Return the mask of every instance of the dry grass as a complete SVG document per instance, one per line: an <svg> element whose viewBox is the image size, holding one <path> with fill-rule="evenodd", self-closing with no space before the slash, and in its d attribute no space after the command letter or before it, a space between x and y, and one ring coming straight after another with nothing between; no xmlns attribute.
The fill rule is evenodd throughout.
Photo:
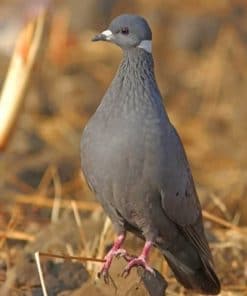
<svg viewBox="0 0 247 296"><path fill-rule="evenodd" d="M37 243L34 248L45 255L56 254L66 259L69 254L74 259L89 258L85 265L92 276L96 275L99 265L91 263L91 258L102 259L106 249L113 240L114 232L102 213L100 206L95 202L80 173L79 146L80 137L83 126L97 105L119 62L120 52L115 48L105 44L91 44L90 39L94 32L82 31L72 43L68 30L69 14L63 11L52 21L53 27L46 56L37 64L25 105L11 142L0 159L0 286L4 287L8 277L14 278L8 288L9 295L27 295L39 282L17 280L21 273L18 269L20 253ZM222 283L222 296L247 295L247 158L246 147L247 113L247 57L246 26L247 6L245 1L211 1L164 1L135 1L134 11L148 16L154 30L154 51L157 77L170 117L181 134L192 167L203 208L204 219L217 270ZM167 295L190 295L177 282L158 253L154 250L151 260L153 265L164 274L169 284ZM64 213L73 213L64 224L74 222L72 232L77 234L78 242L74 244L75 234L68 240L58 240L53 244L54 237L59 236L62 229L56 229L52 236L47 229L63 219ZM136 254L141 246L139 241L130 236L125 246ZM131 9L131 5L128 1L117 5L114 9L114 14ZM56 41L57 24L62 22L63 35ZM56 44L60 44L60 55L54 60L54 53L57 49ZM44 232L41 240L39 231ZM192 18L194 23L187 25ZM7 71L3 66L0 71ZM212 29L205 31L204 27Z"/></svg>

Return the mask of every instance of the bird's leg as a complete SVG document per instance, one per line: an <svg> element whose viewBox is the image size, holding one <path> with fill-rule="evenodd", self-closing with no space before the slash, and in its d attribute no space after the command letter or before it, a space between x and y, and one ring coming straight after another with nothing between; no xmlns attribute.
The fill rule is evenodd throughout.
<svg viewBox="0 0 247 296"><path fill-rule="evenodd" d="M133 258L130 260L129 261L127 265L124 269L122 275L122 276L127 277L129 274L132 268L133 267L138 266L136 267L141 266L146 270L154 274L155 273L153 269L148 265L147 261L149 253L153 243L151 242L153 241L146 241L141 254L139 257Z"/></svg>
<svg viewBox="0 0 247 296"><path fill-rule="evenodd" d="M127 234L123 233L119 235L118 236L109 252L108 252L104 258L105 261L101 270L98 274L99 278L102 274L106 283L107 281L108 283L108 275L109 269L111 265L113 258L117 256L122 256L127 260L129 259L127 253L125 249L121 248L122 245L125 239L126 235Z"/></svg>

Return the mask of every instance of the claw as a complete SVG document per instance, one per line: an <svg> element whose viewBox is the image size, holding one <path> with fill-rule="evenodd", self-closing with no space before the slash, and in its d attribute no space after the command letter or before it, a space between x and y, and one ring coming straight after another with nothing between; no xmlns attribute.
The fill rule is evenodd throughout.
<svg viewBox="0 0 247 296"><path fill-rule="evenodd" d="M99 271L97 275L99 279L100 278L101 278L102 275L103 277L103 279L106 285L107 284L108 286L109 282L109 273L107 269L106 271L103 267L100 272Z"/></svg>
<svg viewBox="0 0 247 296"><path fill-rule="evenodd" d="M136 266L141 266L146 270L153 274L155 274L154 270L150 267L146 261L146 258L142 255L140 255L140 256L131 260L124 269L121 275L125 278L128 276L132 268Z"/></svg>

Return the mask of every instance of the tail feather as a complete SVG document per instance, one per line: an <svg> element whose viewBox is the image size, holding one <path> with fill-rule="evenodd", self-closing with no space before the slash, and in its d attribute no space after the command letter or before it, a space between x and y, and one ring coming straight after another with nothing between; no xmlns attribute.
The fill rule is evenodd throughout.
<svg viewBox="0 0 247 296"><path fill-rule="evenodd" d="M177 279L185 288L190 289L202 294L210 294L217 295L220 291L220 283L216 274L214 270L213 264L210 252L208 247L202 251L201 248L198 248L198 244L196 244L186 236L181 233L177 238L176 243L167 248L160 246L159 247L167 261Z"/></svg>
<svg viewBox="0 0 247 296"><path fill-rule="evenodd" d="M177 279L185 288L190 289L202 294L210 294L217 295L220 291L220 284L216 274L211 266L208 262L201 260L201 267L195 268L197 269L192 269L185 265L172 254L168 251L163 251L164 255L168 263Z"/></svg>

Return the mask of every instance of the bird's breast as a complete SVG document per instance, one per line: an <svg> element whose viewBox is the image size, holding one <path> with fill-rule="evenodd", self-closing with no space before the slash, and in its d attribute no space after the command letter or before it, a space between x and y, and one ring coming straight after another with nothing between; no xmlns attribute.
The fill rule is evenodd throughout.
<svg viewBox="0 0 247 296"><path fill-rule="evenodd" d="M132 183L142 174L144 155L144 138L143 129L141 123L135 123L130 119L116 118L100 124L96 122L90 121L83 134L81 148L82 164L85 175L89 178L93 178L97 184L106 183L118 183L125 186L125 183Z"/></svg>
<svg viewBox="0 0 247 296"><path fill-rule="evenodd" d="M130 113L120 113L113 117L114 113L109 116L98 114L92 117L83 133L81 149L82 163L83 170L88 182L94 183L93 186L99 191L102 186L108 185L117 189L117 191L123 191L130 190L134 187L142 180L148 180L160 178L160 174L159 169L164 161L164 146L166 127L164 120L155 114L150 112L146 113L147 110L135 112L133 109Z"/></svg>

